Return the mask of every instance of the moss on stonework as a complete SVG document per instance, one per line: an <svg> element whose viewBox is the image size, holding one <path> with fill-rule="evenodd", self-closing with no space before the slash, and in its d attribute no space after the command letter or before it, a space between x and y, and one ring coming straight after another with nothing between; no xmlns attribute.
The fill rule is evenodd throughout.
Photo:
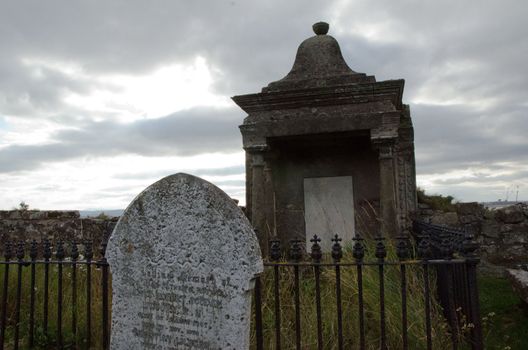
<svg viewBox="0 0 528 350"><path fill-rule="evenodd" d="M417 188L417 195L418 203L428 205L431 209L436 210L440 210L446 212L456 212L455 202L454 204L455 197L449 195L447 196L437 194L433 195L429 195L424 192L426 191L420 188Z"/></svg>

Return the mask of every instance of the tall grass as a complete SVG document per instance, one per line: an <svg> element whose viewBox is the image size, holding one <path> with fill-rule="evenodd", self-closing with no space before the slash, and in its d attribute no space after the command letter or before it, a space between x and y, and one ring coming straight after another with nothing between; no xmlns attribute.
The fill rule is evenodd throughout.
<svg viewBox="0 0 528 350"><path fill-rule="evenodd" d="M87 300L86 296L87 284L86 276L87 266L83 264L77 264L77 289L76 308L73 304L72 289L72 268L70 263L63 266L62 331L63 343L66 348L78 344L73 348L87 349ZM42 349L55 348L58 332L58 266L54 264L49 264L48 331L44 330L44 282L45 276L43 264L36 264L35 269L35 307L34 314L35 324L34 328L35 332L34 339L36 349ZM91 307L91 322L92 326L91 343L91 349L102 349L102 291L101 286L102 278L100 269L92 265ZM20 349L29 349L29 331L31 282L30 281L31 271L29 266L23 266L22 271L22 283L20 320L19 324L20 334ZM7 301L6 322L5 349L13 348L15 331L16 311L17 283L18 279L17 265L10 265ZM0 265L0 283L4 284L5 265ZM76 337L72 327L72 320L74 313L76 318Z"/></svg>
<svg viewBox="0 0 528 350"><path fill-rule="evenodd" d="M423 267L418 265L407 265L407 292L408 340L410 349L427 349L425 323L425 305ZM384 281L386 334L388 349L402 348L401 275L399 265L385 266ZM359 348L358 288L356 266L341 267L343 331L344 349ZM380 349L380 299L378 266L363 266L363 284L365 335L367 349ZM337 349L338 338L335 267L321 267L321 289L323 349ZM317 349L317 319L314 275L312 267L303 267L300 282L301 325L303 349ZM281 267L280 281L281 331L282 349L295 349L295 334L294 279L293 267ZM263 335L266 349L275 349L273 270L268 268L261 278L262 284ZM447 324L442 316L441 308L431 292L431 318L433 348L438 349L450 348L450 339L447 329ZM342 263L354 263L350 248L346 248ZM387 261L397 261L394 247L388 247ZM374 250L371 246L364 261L374 261ZM435 277L431 270L430 279L431 291L435 290ZM253 329L252 338L256 337Z"/></svg>

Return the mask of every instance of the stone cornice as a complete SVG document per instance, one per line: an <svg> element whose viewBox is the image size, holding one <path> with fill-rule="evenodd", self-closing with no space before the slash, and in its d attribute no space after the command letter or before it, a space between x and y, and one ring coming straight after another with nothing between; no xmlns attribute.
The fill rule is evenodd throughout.
<svg viewBox="0 0 528 350"><path fill-rule="evenodd" d="M316 88L292 91L292 90L252 94L240 95L232 97L233 101L249 114L253 112L286 109L304 107L314 107L328 105L351 104L357 104L385 100L390 100L397 109L402 109L402 97L404 85L404 80L400 79L372 83L356 84L336 86L323 88Z"/></svg>

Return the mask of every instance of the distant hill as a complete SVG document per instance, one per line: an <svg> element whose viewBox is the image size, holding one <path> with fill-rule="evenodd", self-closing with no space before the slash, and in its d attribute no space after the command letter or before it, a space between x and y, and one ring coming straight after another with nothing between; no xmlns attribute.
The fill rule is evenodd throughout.
<svg viewBox="0 0 528 350"><path fill-rule="evenodd" d="M114 209L108 210L102 209L100 210L80 210L80 216L83 217L96 217L102 213L103 213L108 216L113 217L118 217L122 215L124 211L124 209Z"/></svg>

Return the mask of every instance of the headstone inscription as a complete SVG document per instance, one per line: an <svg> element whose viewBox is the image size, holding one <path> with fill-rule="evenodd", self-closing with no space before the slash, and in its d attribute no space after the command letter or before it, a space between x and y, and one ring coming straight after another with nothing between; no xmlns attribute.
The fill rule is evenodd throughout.
<svg viewBox="0 0 528 350"><path fill-rule="evenodd" d="M111 268L113 291L111 349L157 349L162 350L185 349L249 349L249 333L252 281L263 269L259 245L255 234L248 220L232 199L215 186L197 177L181 173L167 177L150 186L135 198L120 219L109 241L106 255Z"/></svg>

